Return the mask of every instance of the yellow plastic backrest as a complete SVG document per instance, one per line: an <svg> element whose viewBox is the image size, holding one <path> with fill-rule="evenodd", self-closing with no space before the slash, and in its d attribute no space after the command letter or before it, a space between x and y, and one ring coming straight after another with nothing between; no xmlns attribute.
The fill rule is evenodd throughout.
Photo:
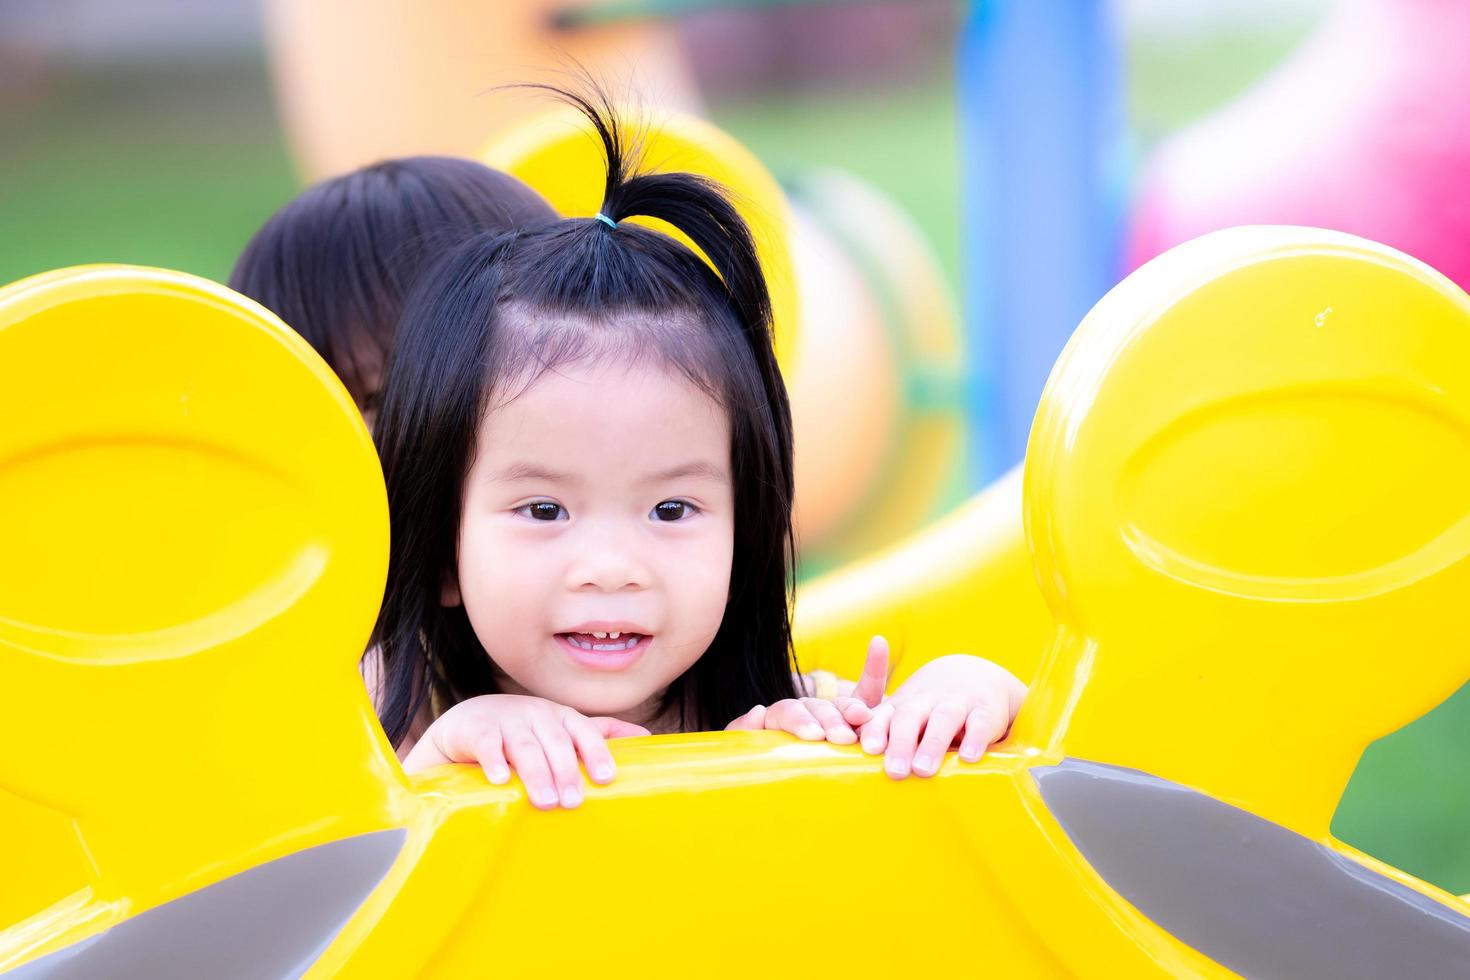
<svg viewBox="0 0 1470 980"><path fill-rule="evenodd" d="M639 150L637 160L645 172L687 172L703 176L725 187L751 231L770 292L774 319L776 352L786 373L792 373L798 315L797 289L788 240L790 220L785 196L775 178L746 147L717 127L693 115L674 112L647 113L632 105L618 109L617 117ZM487 164L520 178L541 193L560 214L570 217L592 217L601 205L607 167L602 148L583 115L568 106L556 106L495 140L481 155ZM638 215L627 220L666 233L703 255L681 231L660 220Z"/></svg>
<svg viewBox="0 0 1470 980"><path fill-rule="evenodd" d="M1331 813L1364 746L1436 705L1470 675L1470 564L1470 300L1442 275L1392 249L1342 234L1303 228L1241 228L1210 235L1159 257L1096 305L1062 356L1044 394L1027 452L1026 519L1044 594L1062 628L1017 735L1077 757L1131 767L1199 788L1316 839L1325 837Z"/></svg>
<svg viewBox="0 0 1470 980"><path fill-rule="evenodd" d="M47 274L0 289L0 675L0 788L75 818L99 898L125 895L136 910L193 887L222 856L244 864L288 851L308 833L338 835L381 826L404 784L373 718L355 668L376 611L386 567L386 502L375 453L351 400L314 351L264 310L211 282L162 270L98 266ZM319 778L347 757L359 768Z"/></svg>

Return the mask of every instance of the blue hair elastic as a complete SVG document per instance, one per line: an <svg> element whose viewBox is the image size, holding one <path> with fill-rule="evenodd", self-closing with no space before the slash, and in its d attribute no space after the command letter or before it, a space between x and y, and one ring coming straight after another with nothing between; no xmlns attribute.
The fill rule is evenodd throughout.
<svg viewBox="0 0 1470 980"><path fill-rule="evenodd" d="M593 217L598 221L602 222L610 229L616 229L618 223L601 212L599 212Z"/></svg>

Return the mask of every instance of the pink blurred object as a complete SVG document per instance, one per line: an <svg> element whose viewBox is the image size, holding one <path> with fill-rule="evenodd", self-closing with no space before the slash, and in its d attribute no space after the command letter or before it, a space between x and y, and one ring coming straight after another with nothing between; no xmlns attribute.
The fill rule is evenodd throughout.
<svg viewBox="0 0 1470 980"><path fill-rule="evenodd" d="M1466 288L1470 288L1470 55L1470 3L1465 0L1344 0L1304 45L1258 85L1221 110L1163 143L1152 160L1140 186L1127 253L1132 268L1174 245L1225 226L1256 223L1302 224L1341 230L1389 244L1432 265Z"/></svg>

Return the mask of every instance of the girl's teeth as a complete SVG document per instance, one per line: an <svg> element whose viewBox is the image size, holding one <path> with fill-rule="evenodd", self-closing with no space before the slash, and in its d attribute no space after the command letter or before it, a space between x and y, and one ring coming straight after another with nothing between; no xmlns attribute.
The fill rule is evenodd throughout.
<svg viewBox="0 0 1470 980"><path fill-rule="evenodd" d="M615 633L610 636L605 633L594 632L579 634L567 634L567 638L580 649L601 652L613 652L629 650L636 646L639 641L639 636L629 634L626 639L621 639L623 633ZM612 640L614 642L598 643L590 642L583 637Z"/></svg>

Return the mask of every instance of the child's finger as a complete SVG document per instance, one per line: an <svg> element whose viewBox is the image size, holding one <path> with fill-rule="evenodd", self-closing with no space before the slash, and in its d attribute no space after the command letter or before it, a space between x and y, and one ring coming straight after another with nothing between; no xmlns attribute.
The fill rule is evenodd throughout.
<svg viewBox="0 0 1470 980"><path fill-rule="evenodd" d="M844 719L842 714L832 702L816 698L804 698L802 701L813 718L822 726L826 739L834 744L852 744L858 740L856 734Z"/></svg>
<svg viewBox="0 0 1470 980"><path fill-rule="evenodd" d="M517 721L503 725L502 737L506 756L520 778L533 805L539 809L551 809L557 805L558 796L541 742L525 721Z"/></svg>
<svg viewBox="0 0 1470 980"><path fill-rule="evenodd" d="M570 735L555 717L538 717L531 722L533 730L540 741L554 781L560 805L569 809L578 806L583 798L582 773Z"/></svg>
<svg viewBox="0 0 1470 980"><path fill-rule="evenodd" d="M885 762L885 771L894 779L902 779L909 775L920 732L931 707L926 701L915 699L906 701L896 706L890 727Z"/></svg>
<svg viewBox="0 0 1470 980"><path fill-rule="evenodd" d="M431 726L421 741L427 741L441 758L450 763L475 763L479 761L477 746L485 734L485 729L477 724L451 724L447 723Z"/></svg>
<svg viewBox="0 0 1470 980"><path fill-rule="evenodd" d="M887 746L890 724L894 710L893 702L885 702L872 709L874 715L862 728L860 736L864 752L874 755L882 753Z"/></svg>
<svg viewBox="0 0 1470 980"><path fill-rule="evenodd" d="M858 699L850 697L842 697L834 700L833 703L848 725L856 729L865 724L872 718L874 709Z"/></svg>
<svg viewBox="0 0 1470 980"><path fill-rule="evenodd" d="M510 777L510 770L504 754L501 734L498 727L490 727L480 734L474 742L474 756L491 784L502 785L508 782Z"/></svg>
<svg viewBox="0 0 1470 980"><path fill-rule="evenodd" d="M983 756L988 746L1004 737L1006 728L1004 714L992 705L986 704L972 709L967 716L965 730L959 751L960 757L967 762L978 762Z"/></svg>
<svg viewBox="0 0 1470 980"><path fill-rule="evenodd" d="M870 642L862 674L851 695L870 707L875 707L882 701L887 685L889 654L889 646L885 637L875 635Z"/></svg>
<svg viewBox="0 0 1470 980"><path fill-rule="evenodd" d="M589 719L596 727L604 739L628 737L649 736L650 732L647 728L612 717L599 716Z"/></svg>
<svg viewBox="0 0 1470 980"><path fill-rule="evenodd" d="M920 776L932 776L938 771L943 759L966 721L966 702L962 699L947 698L938 703L930 713L913 761L913 771Z"/></svg>
<svg viewBox="0 0 1470 980"><path fill-rule="evenodd" d="M825 739L825 733L820 723L816 720L803 702L795 699L785 699L769 707L766 712L764 728L785 731L803 740L819 741Z"/></svg>
<svg viewBox="0 0 1470 980"><path fill-rule="evenodd" d="M764 730L767 710L764 705L756 705L748 712L731 721L726 727L726 731L751 730Z"/></svg>
<svg viewBox="0 0 1470 980"><path fill-rule="evenodd" d="M569 712L563 718L563 723L590 778L596 783L605 784L614 779L615 767L612 756L602 732L593 720L578 714Z"/></svg>

